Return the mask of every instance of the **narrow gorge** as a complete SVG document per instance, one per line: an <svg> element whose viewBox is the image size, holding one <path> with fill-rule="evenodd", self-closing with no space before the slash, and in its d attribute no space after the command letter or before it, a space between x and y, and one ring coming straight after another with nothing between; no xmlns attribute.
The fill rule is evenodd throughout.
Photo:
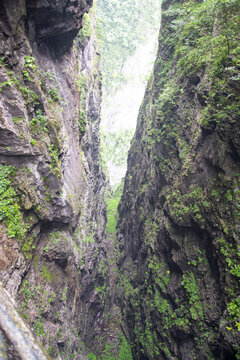
<svg viewBox="0 0 240 360"><path fill-rule="evenodd" d="M240 360L240 152L240 0L162 0L161 21L157 55L139 112L137 126L128 156L127 172L122 185L113 198L104 164L100 141L100 130L102 93L101 52L98 15L102 10L90 0L0 0L0 359L153 360ZM140 2L125 0L115 6L126 6L130 20L132 11L140 12ZM117 78L120 71L108 65L109 74L103 67L105 87L110 85L111 76ZM143 0L143 7L153 8L153 0ZM115 210L121 196L118 210L113 212L109 205L113 201ZM116 28L119 35L124 46L124 35ZM144 26L143 20L137 25L133 22L133 27Z"/></svg>

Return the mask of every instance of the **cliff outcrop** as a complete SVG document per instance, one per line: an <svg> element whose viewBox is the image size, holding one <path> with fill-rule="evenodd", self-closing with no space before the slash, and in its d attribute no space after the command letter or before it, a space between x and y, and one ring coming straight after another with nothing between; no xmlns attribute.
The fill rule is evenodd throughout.
<svg viewBox="0 0 240 360"><path fill-rule="evenodd" d="M163 2L163 9L158 54L140 111L137 128L128 158L128 166L123 193L119 208L118 234L119 262L119 301L129 338L132 344L134 359L174 359L178 360L209 359L239 359L240 328L239 243L240 150L239 83L239 3L235 1L168 1Z"/></svg>
<svg viewBox="0 0 240 360"><path fill-rule="evenodd" d="M86 15L92 4L92 0L70 1L10 1L1 0L0 5L0 220L0 276L4 286L15 300L21 313L52 356L63 355L67 358L81 359L85 349L85 343L91 346L96 339L96 332L102 325L101 315L105 305L94 288L106 281L103 271L106 212L104 201L104 189L106 181L99 162L99 132L101 89L101 81L99 69L99 55L96 45L94 14Z"/></svg>

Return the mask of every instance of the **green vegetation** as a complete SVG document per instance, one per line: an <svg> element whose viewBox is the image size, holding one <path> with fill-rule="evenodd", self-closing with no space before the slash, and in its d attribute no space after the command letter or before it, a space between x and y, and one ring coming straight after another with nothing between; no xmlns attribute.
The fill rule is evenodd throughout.
<svg viewBox="0 0 240 360"><path fill-rule="evenodd" d="M205 219L202 215L203 210L207 210L210 205L205 196L202 189L198 186L190 185L190 192L186 194L182 195L179 190L173 192L166 197L170 205L170 212L173 216L177 218L178 221L183 221L185 217L190 215L198 221L204 223Z"/></svg>
<svg viewBox="0 0 240 360"><path fill-rule="evenodd" d="M93 31L92 19L93 13L93 9L91 9L89 13L85 13L83 16L83 26L81 30L79 32L78 36L78 40L80 44L83 44L90 39L91 36Z"/></svg>
<svg viewBox="0 0 240 360"><path fill-rule="evenodd" d="M188 274L183 274L183 279L181 283L184 287L189 297L190 310L191 316L193 320L203 320L203 311L198 288L195 279L194 275L192 272Z"/></svg>
<svg viewBox="0 0 240 360"><path fill-rule="evenodd" d="M196 349L204 348L204 353L209 359L213 358L207 344L209 338L218 336L220 328L214 329L207 321L209 306L203 287L209 284L215 272L210 265L209 255L200 251L198 241L205 247L205 235L210 243L212 236L223 234L216 246L213 239L213 250L217 249L216 258L210 260L223 263L219 268L223 276L226 307L224 312L226 333L230 330L235 336L240 329L240 306L239 283L240 276L238 236L239 208L239 175L233 179L231 166L226 175L220 174L211 183L211 174L207 186L200 180L197 185L200 168L196 169L201 160L195 161L201 147L205 130L216 130L215 135L231 143L230 129L239 122L239 100L240 56L239 19L240 3L236 0L209 0L203 1L191 0L186 2L172 1L164 1L163 25L159 41L159 54L141 109L140 121L142 125L143 137L142 142L143 160L148 159L156 174L157 181L144 163L147 175L143 175L136 191L134 200L130 200L129 213L137 212L138 259L142 264L136 266L126 260L124 264L124 273L120 275L119 286L120 297L128 304L124 315L128 319L130 311L135 314L130 326L135 335L134 348L148 358L155 359L161 357L168 359L176 357L172 352L173 332L176 328L186 334L193 334L197 330L199 338L194 339ZM150 189L159 186L159 178L161 190L153 194L162 198L163 208L160 200L157 204L156 216L147 205L148 197L143 195ZM185 261L184 254L190 257L186 260L189 267L182 274L181 281L179 272L173 269L173 276L166 264L173 264L169 257L177 264ZM139 175L140 171L135 163L132 175ZM196 111L199 103L200 121L196 122ZM144 276L139 281L139 272L147 268ZM195 238L195 226L203 237ZM159 232L159 222L164 222L165 229ZM219 153L218 163L224 162L223 155ZM198 358L197 352L191 355L192 360ZM184 235L192 231L192 235L188 238ZM158 170L166 181L161 181ZM174 226L165 219L169 216ZM215 171L219 171L212 162ZM225 152L223 144L221 151Z"/></svg>
<svg viewBox="0 0 240 360"><path fill-rule="evenodd" d="M67 297L67 290L68 290L67 286L65 286L62 293L62 301L66 301Z"/></svg>
<svg viewBox="0 0 240 360"><path fill-rule="evenodd" d="M25 120L25 118L23 117L14 117L12 118L14 123L18 124L18 123L26 121Z"/></svg>
<svg viewBox="0 0 240 360"><path fill-rule="evenodd" d="M40 272L40 276L48 282L51 282L55 278L53 273L46 267L48 266L42 265L41 268Z"/></svg>
<svg viewBox="0 0 240 360"><path fill-rule="evenodd" d="M34 91L30 89L26 86L22 87L24 86L19 85L18 87L22 95L25 100L25 105L35 105L39 104L39 97Z"/></svg>
<svg viewBox="0 0 240 360"><path fill-rule="evenodd" d="M167 147L168 157L154 155L156 163L160 168L162 173L183 167L186 171L190 168L190 164L196 156L195 147L198 138L201 134L201 128L205 129L212 128L217 125L224 131L227 127L227 123L237 123L239 119L239 96L237 90L237 83L239 76L240 53L238 24L239 2L234 0L208 1L199 2L192 0L181 4L173 2L167 10L163 11L162 20L163 26L160 38L160 51L164 51L164 59L158 56L154 73L154 81L150 82L149 86L156 94L153 107L150 100L142 109L147 127L147 133L145 137L150 155L153 156L153 148L158 142ZM189 86L188 82L192 75L199 81L203 73L207 74L202 81L199 90L199 98L202 104L201 111L200 128L195 130L195 135L191 145L184 133L191 129L192 122L194 115L191 102L186 103L180 114L175 117L176 110L183 93L187 93L183 88ZM177 148L181 162L174 159ZM218 30L213 36L213 27Z"/></svg>
<svg viewBox="0 0 240 360"><path fill-rule="evenodd" d="M170 280L170 271L165 269L165 267L163 263L159 263L159 262L156 257L153 258L148 260L148 270L151 271L153 278L155 282L159 287L164 294L166 292L166 288Z"/></svg>
<svg viewBox="0 0 240 360"><path fill-rule="evenodd" d="M127 162L127 158L128 152L132 138L134 134L134 130L130 129L124 130L123 129L116 132L106 132L101 134L101 153L105 162L110 162L118 166L124 166Z"/></svg>
<svg viewBox="0 0 240 360"><path fill-rule="evenodd" d="M229 301L227 305L228 312L229 314L228 319L235 325L234 329L228 327L228 329L233 331L236 330L240 332L240 297L239 293L240 269L240 246L239 244L236 250L233 245L223 238L218 239L218 243L220 246L220 251L224 258L227 265L226 269L232 276L238 280L238 283L230 288L228 291Z"/></svg>
<svg viewBox="0 0 240 360"><path fill-rule="evenodd" d="M87 357L88 360L97 360L97 358L95 354L91 352L91 353L88 354Z"/></svg>
<svg viewBox="0 0 240 360"><path fill-rule="evenodd" d="M60 103L62 99L59 93L59 89L53 86L52 86L47 89L47 93L48 93L50 97L49 96L48 102L51 103L52 101L56 102L60 104Z"/></svg>
<svg viewBox="0 0 240 360"><path fill-rule="evenodd" d="M117 210L118 205L121 197L123 184L119 184L113 192L113 194L106 194L107 212L107 221L106 228L107 234L112 234L112 235L116 234L116 228L118 215Z"/></svg>
<svg viewBox="0 0 240 360"><path fill-rule="evenodd" d="M102 352L101 355L97 356L92 352L87 355L88 360L116 360L116 357L112 355L113 346L114 347L118 346L118 351L117 360L133 360L130 346L127 340L123 334L122 333L119 340L119 344L114 344L116 343L110 344L106 344L105 347Z"/></svg>
<svg viewBox="0 0 240 360"><path fill-rule="evenodd" d="M45 335L45 333L42 322L42 318L40 315L37 320L33 323L33 327L32 325L34 331L36 335L37 336L39 337L41 335Z"/></svg>
<svg viewBox="0 0 240 360"><path fill-rule="evenodd" d="M172 28L174 31L171 35L170 43L175 46L174 59L177 64L176 75L186 78L198 71L207 73L208 77L202 85L202 96L206 101L206 105L202 111L201 123L203 127L229 119L233 123L237 121L239 114L238 104L239 100L236 92L232 86L229 86L229 81L234 82L238 81L240 77L239 66L240 62L239 31L239 23L238 19L240 7L239 1L235 0L205 1L200 3L194 0L181 4L176 4L169 7L163 14L164 18L172 20ZM219 30L213 36L214 28ZM177 16L181 16L181 21L177 20Z"/></svg>
<svg viewBox="0 0 240 360"><path fill-rule="evenodd" d="M30 124L32 132L35 134L38 134L40 130L41 131L44 131L42 132L48 133L47 122L48 124L47 118L40 109L36 111L36 115L35 116L32 120Z"/></svg>
<svg viewBox="0 0 240 360"><path fill-rule="evenodd" d="M27 236L24 237L22 247L21 249L27 260L31 260L33 256L33 252L35 249L34 241L36 237L36 234L33 235L29 237Z"/></svg>
<svg viewBox="0 0 240 360"><path fill-rule="evenodd" d="M27 86L22 86L18 78L16 77L14 77L14 75L12 71L8 71L8 74L10 77L12 84L15 84L21 93L23 98L24 98L26 107L27 106L30 105L38 105L39 103L39 95L38 95L32 90Z"/></svg>
<svg viewBox="0 0 240 360"><path fill-rule="evenodd" d="M0 83L0 94L4 88L8 86L12 86L12 81L10 80L8 81L7 81Z"/></svg>
<svg viewBox="0 0 240 360"><path fill-rule="evenodd" d="M28 70L31 69L34 73L37 69L36 63L35 65L36 59L34 57L30 56L25 56L25 63L23 71L23 75L24 81L29 81L33 80L31 78Z"/></svg>
<svg viewBox="0 0 240 360"><path fill-rule="evenodd" d="M25 56L25 68L29 68L33 70L34 71L36 71L36 63L35 65L36 59L34 57L30 56Z"/></svg>
<svg viewBox="0 0 240 360"><path fill-rule="evenodd" d="M19 76L15 76L13 72L10 69L9 71L8 69L7 74L10 79L10 80L4 83L0 84L0 92L2 91L3 87L7 86L11 86L15 85L21 93L21 94L25 101L25 104L26 106L31 105L35 105L39 104L39 95L38 95L32 90L27 86L23 86L20 80Z"/></svg>
<svg viewBox="0 0 240 360"><path fill-rule="evenodd" d="M207 66L209 75L217 76L229 70L229 66L238 71L236 67L239 59L237 58L240 54L239 43L239 33L238 20L239 2L235 0L230 1L226 0L210 1L198 2L194 0L171 8L167 12L177 11L183 18L181 23L177 22L172 26L180 30L180 35L176 50L175 56L178 61L177 65L185 75ZM212 37L213 27L218 27L218 32ZM234 76L239 79L239 73Z"/></svg>
<svg viewBox="0 0 240 360"><path fill-rule="evenodd" d="M78 124L79 128L79 134L81 140L82 137L85 133L86 132L87 118L85 111L82 107L79 112Z"/></svg>
<svg viewBox="0 0 240 360"><path fill-rule="evenodd" d="M12 185L12 181L16 175L16 169L10 166L5 166L0 164L0 221L2 221L6 224L7 228L7 235L10 237L15 237L22 238L26 232L26 228L23 223L17 194Z"/></svg>
<svg viewBox="0 0 240 360"><path fill-rule="evenodd" d="M21 303L21 307L19 309L22 315L31 326L37 336L45 336L46 334L43 325L43 312L48 308L50 309L55 300L56 296L54 290L50 291L40 285L34 286L30 281L25 279L22 283L19 294L23 298ZM33 318L30 316L34 315L31 312L33 306L37 311L37 316ZM28 309L29 301L31 304ZM27 311L30 308L30 312ZM33 301L31 302L31 298Z"/></svg>
<svg viewBox="0 0 240 360"><path fill-rule="evenodd" d="M124 335L121 335L121 343L119 352L118 356L118 360L130 360L134 359L132 357L131 348Z"/></svg>
<svg viewBox="0 0 240 360"><path fill-rule="evenodd" d="M49 148L49 152L51 159L51 171L55 176L60 177L61 177L61 170L59 158L59 153L60 151L58 147L57 147L53 144L51 144Z"/></svg>
<svg viewBox="0 0 240 360"><path fill-rule="evenodd" d="M178 305L178 299L175 299L175 306L167 297L167 289L170 279L170 271L167 270L164 263L160 263L156 256L148 259L148 269L145 274L144 281L144 285L142 284L138 287L132 286L130 279L134 276L131 271L128 276L120 276L118 285L120 292L123 292L125 298L131 305L131 311L134 315L135 321L134 333L136 338L134 346L135 350L141 352L144 350L149 354L151 359L157 358L163 352L171 360L171 352L167 345L169 341L171 329L176 326L184 331L189 331L191 323L191 311L187 302ZM158 313L158 327L161 328L161 337L165 342L161 342L152 324L151 314ZM192 301L196 293L191 283L186 287L191 294ZM144 304L144 314L143 316L141 305ZM151 279L151 284L147 281ZM197 295L197 300L199 299Z"/></svg>
<svg viewBox="0 0 240 360"><path fill-rule="evenodd" d="M121 70L124 62L129 55L133 54L136 49L138 44L142 43L146 38L146 32L150 32L157 29L159 25L160 15L160 0L144 0L140 1L136 0L122 0L121 2L114 0L109 1L97 0L96 5L96 11L99 31L100 35L99 34L102 56L103 85L107 88L110 88L118 85L118 83L124 80Z"/></svg>
<svg viewBox="0 0 240 360"><path fill-rule="evenodd" d="M21 285L21 289L20 292L23 296L24 299L23 300L21 307L21 311L22 315L27 321L29 320L27 314L26 314L28 302L30 298L31 299L34 298L35 294L35 292L33 288L28 280L24 280Z"/></svg>
<svg viewBox="0 0 240 360"><path fill-rule="evenodd" d="M63 99L60 94L60 84L55 74L56 73L42 72L40 69L39 72L38 76L40 79L40 83L42 91L43 90L47 96L48 103L52 105L54 109L57 105L62 105L63 101Z"/></svg>
<svg viewBox="0 0 240 360"><path fill-rule="evenodd" d="M84 134L85 134L87 122L86 103L86 96L88 91L87 84L87 79L83 72L79 74L79 75L75 77L75 84L77 85L79 94L79 107L78 122L79 132L80 140Z"/></svg>

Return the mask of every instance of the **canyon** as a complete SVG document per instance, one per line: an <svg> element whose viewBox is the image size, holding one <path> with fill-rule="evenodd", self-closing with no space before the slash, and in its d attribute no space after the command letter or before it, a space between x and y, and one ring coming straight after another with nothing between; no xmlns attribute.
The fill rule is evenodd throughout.
<svg viewBox="0 0 240 360"><path fill-rule="evenodd" d="M240 264L240 160L240 124L239 101L240 95L239 4L237 0L202 1L164 0L156 60L140 109L135 133L128 156L128 164L118 211L111 215L114 223L111 227L106 198L112 192L102 165L99 130L101 115L102 84L96 22L92 0L0 0L0 309L0 356L4 359L58 359L181 360L240 359Z"/></svg>

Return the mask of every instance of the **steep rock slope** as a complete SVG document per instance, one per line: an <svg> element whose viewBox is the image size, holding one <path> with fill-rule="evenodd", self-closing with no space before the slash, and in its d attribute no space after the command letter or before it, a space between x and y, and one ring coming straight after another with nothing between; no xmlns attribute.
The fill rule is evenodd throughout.
<svg viewBox="0 0 240 360"><path fill-rule="evenodd" d="M100 299L95 288L106 280L103 271L106 210L103 197L104 193L105 177L99 164L99 132L101 89L101 80L99 74L99 55L97 51L93 15L85 16L92 4L92 0L64 1L1 1L0 6L0 233L0 276L4 286L17 302L20 311L53 357L60 353L67 358L79 359L84 351L84 344L93 345L97 330L102 326L101 314L105 305Z"/></svg>
<svg viewBox="0 0 240 360"><path fill-rule="evenodd" d="M137 128L128 158L128 166L123 193L119 208L118 234L119 260L119 302L123 315L128 336L132 344L134 359L176 359L180 360L207 359L240 359L240 289L239 285L240 273L239 267L240 253L239 233L240 227L239 199L240 175L240 143L239 86L240 80L239 17L239 1L163 1L162 23L159 40L159 49L152 76L149 82L140 111Z"/></svg>

